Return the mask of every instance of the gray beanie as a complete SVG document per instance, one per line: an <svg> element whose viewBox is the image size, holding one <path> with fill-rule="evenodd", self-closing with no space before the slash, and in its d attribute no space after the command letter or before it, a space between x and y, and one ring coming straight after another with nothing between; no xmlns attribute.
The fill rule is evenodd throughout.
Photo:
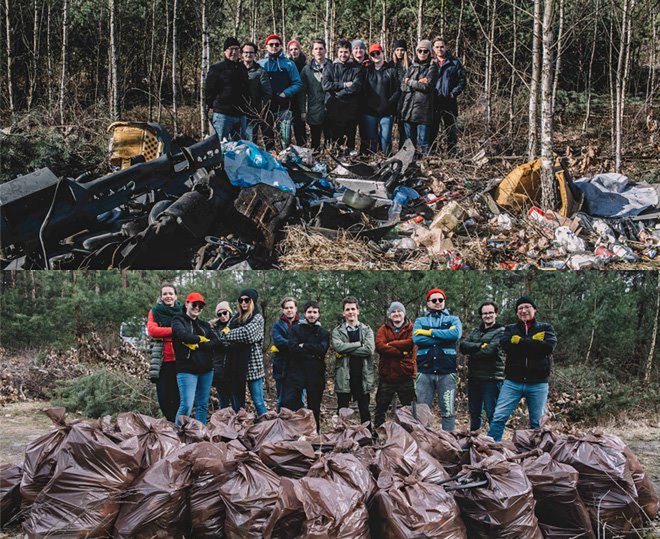
<svg viewBox="0 0 660 539"><path fill-rule="evenodd" d="M357 48L365 49L366 51L366 45L364 41L360 39L354 39L351 43L351 45L352 49Z"/></svg>
<svg viewBox="0 0 660 539"><path fill-rule="evenodd" d="M406 313L406 310L403 304L399 302L395 301L390 304L390 305L387 310L387 316L389 317L395 310L399 310L403 312L405 317Z"/></svg>
<svg viewBox="0 0 660 539"><path fill-rule="evenodd" d="M417 45L417 49L425 49L429 51L431 53L433 49L432 47L432 43L431 41L426 39L423 39L419 41Z"/></svg>

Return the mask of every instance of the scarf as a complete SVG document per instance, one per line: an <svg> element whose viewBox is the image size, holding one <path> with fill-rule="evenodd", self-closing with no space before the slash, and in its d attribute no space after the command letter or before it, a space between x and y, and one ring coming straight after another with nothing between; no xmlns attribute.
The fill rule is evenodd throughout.
<svg viewBox="0 0 660 539"><path fill-rule="evenodd" d="M160 327L171 327L172 321L174 317L183 313L183 311L181 303L177 301L174 305L170 307L159 301L152 309L154 319Z"/></svg>

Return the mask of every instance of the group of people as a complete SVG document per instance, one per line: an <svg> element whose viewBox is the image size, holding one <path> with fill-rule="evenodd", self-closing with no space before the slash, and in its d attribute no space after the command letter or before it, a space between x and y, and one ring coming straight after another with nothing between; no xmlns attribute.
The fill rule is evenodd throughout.
<svg viewBox="0 0 660 539"><path fill-rule="evenodd" d="M321 309L318 301L307 301L299 314L297 300L286 296L280 304L281 315L271 328L272 372L277 391L277 411L283 406L294 411L304 407L312 410L319 429L322 397L326 386L326 356L330 347L334 353L334 385L338 410L355 402L362 422L371 424L370 395L375 384L374 353L379 355L374 428L382 424L395 396L403 406L414 401L431 406L437 394L443 430L453 431L456 423L457 349L468 357L468 398L471 430L480 430L484 411L489 423L489 435L498 441L502 438L506 422L522 398L526 400L531 428L537 428L546 406L552 353L558 342L552 324L537 321L537 308L532 298L523 295L515 304L517 322L504 326L498 323L498 305L492 301L484 301L477 310L482 322L464 338L461 320L447 309L445 291L434 287L425 294L426 312L412 322L402 302L394 301L388 306L384 323L375 331L360 320L360 306L357 298L349 296L342 300L342 322L330 331L321 325ZM259 309L257 292L252 288L241 291L234 313L228 301L218 302L212 322L199 319L206 303L201 294L192 291L181 306L174 285L162 284L159 300L148 315L148 332L153 340L150 376L156 384L160 408L167 419L179 424L182 416L190 416L194 407L196 420L206 423L211 386L216 388L221 407L245 408L248 388L258 417L267 412L264 400L264 319Z"/></svg>
<svg viewBox="0 0 660 539"><path fill-rule="evenodd" d="M391 153L393 125L398 124L399 148L408 137L420 152L427 153L442 129L447 135L447 153L452 156L457 150L457 99L466 86L465 71L460 61L449 53L445 38L421 39L413 51L409 51L405 39L393 41L391 60L387 60L383 46L377 42L368 46L362 39L340 39L337 43L335 60L329 58L325 40L318 38L311 42L311 59L308 63L299 40L288 41L286 55L283 40L275 33L265 38L266 55L257 62L258 46L251 42L241 43L232 36L223 41L224 59L210 67L206 80L206 103L213 112L212 123L220 139L242 139L255 142L260 130L266 147L269 151L274 148L276 130L283 147L289 146L294 135L297 146L306 146L309 125L312 149L320 149L322 137L326 144L334 144L352 154ZM358 131L360 144L356 151Z"/></svg>

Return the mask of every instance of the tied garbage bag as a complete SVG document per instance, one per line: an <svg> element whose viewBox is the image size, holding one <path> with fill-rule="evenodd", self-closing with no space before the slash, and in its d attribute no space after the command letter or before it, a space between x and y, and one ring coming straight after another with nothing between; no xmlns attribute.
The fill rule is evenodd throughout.
<svg viewBox="0 0 660 539"><path fill-rule="evenodd" d="M269 153L261 149L253 143L244 141L225 142L222 146L225 170L231 184L238 187L250 187L262 183L283 190L295 195L295 185L283 165Z"/></svg>
<svg viewBox="0 0 660 539"><path fill-rule="evenodd" d="M58 453L56 466L52 477L33 503L23 524L23 531L30 537L104 537L110 534L123 501L122 496L129 487L139 472L139 467L137 446L127 449L118 445L101 431L99 423L80 423L72 426Z"/></svg>
<svg viewBox="0 0 660 539"><path fill-rule="evenodd" d="M296 478L304 477L316 460L316 455L312 445L309 441L302 440L298 441L285 441L267 442L261 445L259 452L259 456L264 464L265 464L276 473L281 476Z"/></svg>
<svg viewBox="0 0 660 539"><path fill-rule="evenodd" d="M535 512L545 539L562 539L572 537L578 537L584 539L595 539L586 507L578 492L578 472L569 465L557 462L547 453L536 450L540 455L524 458L521 462L524 472L532 484L534 498L536 502Z"/></svg>
<svg viewBox="0 0 660 539"><path fill-rule="evenodd" d="M23 474L23 464L5 465L0 466L0 528L13 521L20 510L20 487Z"/></svg>
<svg viewBox="0 0 660 539"><path fill-rule="evenodd" d="M461 476L463 481L479 483L485 481L486 485L455 490L455 498L461 510L461 514L470 538L479 539L543 539L534 511L535 503L530 482L519 464L506 461L499 454L472 465L465 465Z"/></svg>
<svg viewBox="0 0 660 539"><path fill-rule="evenodd" d="M258 456L249 452L244 452L236 455L225 464L225 471L222 475L219 493L226 507L225 535L228 539L257 539L263 536L266 523L272 512L279 498L280 478L259 460Z"/></svg>
<svg viewBox="0 0 660 539"><path fill-rule="evenodd" d="M558 440L550 454L555 460L570 465L579 472L578 489L589 513L593 530L599 530L599 536L604 535L610 537L620 534L625 535L642 524L642 515L637 500L637 492L629 463L621 445L609 437L594 432L575 436L570 435Z"/></svg>
<svg viewBox="0 0 660 539"><path fill-rule="evenodd" d="M461 517L459 508L452 495L439 485L422 481L414 475L405 477L385 472L379 476L378 483L379 490L374 498L373 529L377 536L386 539L410 539L422 537L432 537L442 539L467 539L467 533Z"/></svg>
<svg viewBox="0 0 660 539"><path fill-rule="evenodd" d="M181 418L181 425L177 427L179 438L184 444L193 444L209 440L209 436L205 426L199 421L193 418L185 416Z"/></svg>
<svg viewBox="0 0 660 539"><path fill-rule="evenodd" d="M254 414L248 412L243 408L236 412L230 407L216 411L210 418L207 428L210 440L215 442L237 440L244 435L246 430L254 424L255 418Z"/></svg>
<svg viewBox="0 0 660 539"><path fill-rule="evenodd" d="M321 444L337 445L350 440L357 442L360 446L371 445L373 441L368 422L362 424L351 420L354 414L354 410L350 408L340 408L338 414L332 415L332 431L321 435Z"/></svg>
<svg viewBox="0 0 660 539"><path fill-rule="evenodd" d="M465 433L461 436L460 444L463 449L462 460L462 464L474 464L490 457L497 455L503 458L511 457L517 454L515 446L510 442L495 442L492 438L477 431Z"/></svg>
<svg viewBox="0 0 660 539"><path fill-rule="evenodd" d="M376 484L367 466L356 456L351 453L329 453L321 456L317 462L310 469L306 477L317 477L326 479L336 484L340 484L356 490L361 495L365 502L368 502L375 493L377 489Z"/></svg>
<svg viewBox="0 0 660 539"><path fill-rule="evenodd" d="M513 431L512 441L519 453L527 452L538 448L544 452L550 452L554 446L558 438L554 433L550 425L550 415L545 415L540 420L538 429L524 429Z"/></svg>
<svg viewBox="0 0 660 539"><path fill-rule="evenodd" d="M283 407L279 413L271 411L263 415L251 426L245 432L242 441L250 450L258 452L262 444L269 442L298 440L302 436L312 438L316 436L316 424L312 410L307 409L301 409L295 412Z"/></svg>
<svg viewBox="0 0 660 539"><path fill-rule="evenodd" d="M118 432L124 439L137 438L137 445L141 452L140 459L141 469L145 470L153 464L173 452L182 445L172 423L163 418L157 419L139 413L129 412L118 414L116 423Z"/></svg>

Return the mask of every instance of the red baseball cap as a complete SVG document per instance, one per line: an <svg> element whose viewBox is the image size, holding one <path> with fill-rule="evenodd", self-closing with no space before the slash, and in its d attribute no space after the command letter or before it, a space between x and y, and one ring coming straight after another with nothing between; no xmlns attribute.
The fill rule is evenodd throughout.
<svg viewBox="0 0 660 539"><path fill-rule="evenodd" d="M426 301L428 301L431 295L438 293L442 295L442 296L446 301L446 295L444 291L440 289L436 288L429 290L426 295Z"/></svg>
<svg viewBox="0 0 660 539"><path fill-rule="evenodd" d="M370 54L375 51L383 52L383 49L381 45L376 43L377 44L372 44L369 48L369 54Z"/></svg>
<svg viewBox="0 0 660 539"><path fill-rule="evenodd" d="M279 35L275 34L271 34L265 39L264 44L265 45L267 45L269 41L276 39L277 40L281 43L282 45L283 41Z"/></svg>
<svg viewBox="0 0 660 539"><path fill-rule="evenodd" d="M206 305L206 303L203 297L200 293L194 292L192 292L187 296L186 301L192 303L196 302L200 302Z"/></svg>

